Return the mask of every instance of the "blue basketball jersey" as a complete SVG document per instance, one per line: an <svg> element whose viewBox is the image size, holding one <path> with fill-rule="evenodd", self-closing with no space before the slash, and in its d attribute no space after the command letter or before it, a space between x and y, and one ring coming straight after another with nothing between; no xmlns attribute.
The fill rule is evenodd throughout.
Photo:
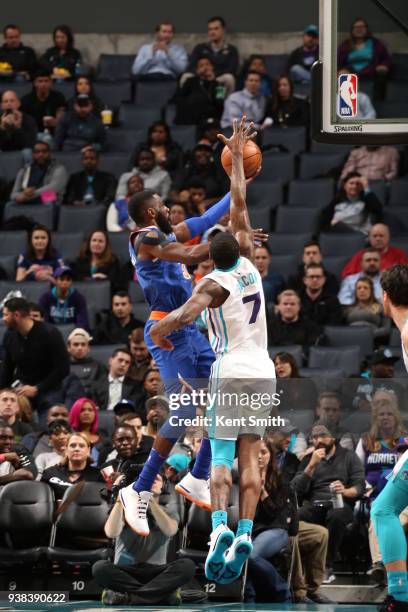
<svg viewBox="0 0 408 612"><path fill-rule="evenodd" d="M143 291L146 300L152 310L169 312L181 306L191 297L192 291L192 284L190 275L185 265L177 262L164 261L159 259L142 261L138 258L137 251L138 245L136 244L138 237L147 232L156 231L161 240L160 244L164 245L170 242L176 242L176 238L174 234L164 235L157 227L153 226L144 228L136 231L131 234L129 244L129 252L132 263L136 270L138 280Z"/></svg>

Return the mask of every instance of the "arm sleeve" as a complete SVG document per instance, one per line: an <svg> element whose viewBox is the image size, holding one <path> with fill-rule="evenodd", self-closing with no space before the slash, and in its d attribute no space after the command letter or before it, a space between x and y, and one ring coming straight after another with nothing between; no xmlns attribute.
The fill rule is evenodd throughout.
<svg viewBox="0 0 408 612"><path fill-rule="evenodd" d="M5 353L4 359L2 364L1 379L1 388L10 387L13 381L13 377L15 366L12 360L10 351L9 346L10 338L7 333L3 342Z"/></svg>
<svg viewBox="0 0 408 612"><path fill-rule="evenodd" d="M357 490L359 497L364 493L365 485L365 476L364 467L359 457L353 452L349 454L349 476L348 480L347 487L355 487Z"/></svg>
<svg viewBox="0 0 408 612"><path fill-rule="evenodd" d="M15 200L15 198L22 190L22 183L24 172L24 168L23 168L18 171L12 190L11 197L10 195L11 200Z"/></svg>
<svg viewBox="0 0 408 612"><path fill-rule="evenodd" d="M73 204L75 200L75 180L73 176L74 175L71 175L68 181L68 182L63 199L63 203L66 205L73 205Z"/></svg>
<svg viewBox="0 0 408 612"><path fill-rule="evenodd" d="M58 121L57 124L55 131L54 140L56 150L61 150L62 148L63 143L66 129L67 121L66 122L67 117L66 115L62 115Z"/></svg>
<svg viewBox="0 0 408 612"><path fill-rule="evenodd" d="M218 220L222 217L229 211L231 196L229 191L225 196L210 208L200 217L194 217L186 220L185 222L191 234L191 238L203 234L208 229L218 222Z"/></svg>
<svg viewBox="0 0 408 612"><path fill-rule="evenodd" d="M53 358L52 362L54 366L49 372L47 376L41 381L37 385L40 393L44 393L50 390L57 388L61 385L63 379L68 376L70 367L68 353L64 341L60 332L56 329L51 328L49 331L48 347L44 347Z"/></svg>
<svg viewBox="0 0 408 612"><path fill-rule="evenodd" d="M121 226L118 223L119 216L115 205L112 201L108 209L106 220L106 224L108 232L121 232L122 230Z"/></svg>
<svg viewBox="0 0 408 612"><path fill-rule="evenodd" d="M41 296L39 300L39 304L44 310L44 317L45 321L49 322L50 318L50 296L48 292L41 295Z"/></svg>
<svg viewBox="0 0 408 612"><path fill-rule="evenodd" d="M310 456L301 461L297 474L296 474L291 483L298 497L302 498L306 497L310 489L311 484L312 480L309 476L304 473L304 470L310 460Z"/></svg>

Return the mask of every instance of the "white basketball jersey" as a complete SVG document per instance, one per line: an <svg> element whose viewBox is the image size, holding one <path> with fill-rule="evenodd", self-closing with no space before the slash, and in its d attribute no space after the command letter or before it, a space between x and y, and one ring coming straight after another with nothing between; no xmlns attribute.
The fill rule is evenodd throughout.
<svg viewBox="0 0 408 612"><path fill-rule="evenodd" d="M241 256L235 266L228 270L222 270L216 269L203 278L211 279L227 290L229 295L225 302L219 308L206 308L205 315L211 346L217 355L235 351L262 350L267 350L267 329L266 322L265 301L261 277L254 265L246 258Z"/></svg>

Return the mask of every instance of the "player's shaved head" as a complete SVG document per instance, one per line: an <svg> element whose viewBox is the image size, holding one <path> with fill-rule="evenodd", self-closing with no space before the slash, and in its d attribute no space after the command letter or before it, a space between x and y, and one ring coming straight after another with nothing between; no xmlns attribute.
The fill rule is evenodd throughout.
<svg viewBox="0 0 408 612"><path fill-rule="evenodd" d="M155 196L155 192L151 190L143 190L133 195L129 201L128 206L128 212L129 216L138 226L142 225L146 221L145 216L146 210L150 207L156 208L157 204Z"/></svg>
<svg viewBox="0 0 408 612"><path fill-rule="evenodd" d="M215 266L219 269L223 270L227 270L235 265L239 257L240 253L239 245L235 237L230 234L223 232L219 232L213 239L210 244L210 257L214 262Z"/></svg>

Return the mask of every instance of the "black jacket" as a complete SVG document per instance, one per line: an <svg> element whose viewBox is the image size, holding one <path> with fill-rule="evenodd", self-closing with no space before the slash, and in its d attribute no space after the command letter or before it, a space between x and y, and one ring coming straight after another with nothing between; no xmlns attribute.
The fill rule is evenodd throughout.
<svg viewBox="0 0 408 612"><path fill-rule="evenodd" d="M125 486L135 481L138 477L148 457L153 444L154 440L151 436L142 435L141 441L136 451L129 459L121 460L117 457L116 458L106 462L101 465L102 469L109 466L113 467L115 472L119 470L121 473L125 474L126 479ZM102 460L102 456L100 456L100 460Z"/></svg>
<svg viewBox="0 0 408 612"><path fill-rule="evenodd" d="M169 173L172 177L181 170L183 159L183 152L180 146L175 142L171 141L165 145L166 153L166 162L159 165ZM149 142L141 142L136 147L131 157L130 166L132 168L137 166L137 161L139 154L142 149L150 148Z"/></svg>
<svg viewBox="0 0 408 612"><path fill-rule="evenodd" d="M48 97L44 100L39 100L34 89L33 91L26 95L21 100L21 110L34 118L37 124L38 131L44 131L43 118L45 116L51 116L55 117L58 109L65 107L66 103L64 95L60 91L51 90Z"/></svg>
<svg viewBox="0 0 408 612"><path fill-rule="evenodd" d="M304 286L303 280L305 273L305 267L303 263L298 265L298 270L296 275L290 275L288 282L288 288L293 289L299 293L303 290ZM333 295L337 295L340 287L339 282L335 274L328 271L323 267L326 278L325 288L329 293Z"/></svg>
<svg viewBox="0 0 408 612"><path fill-rule="evenodd" d="M103 311L97 314L96 324L93 336L93 340L94 344L119 344L128 345L128 337L133 330L140 327L144 327L144 323L138 320L131 314L129 324L122 326L112 312L108 311Z"/></svg>
<svg viewBox="0 0 408 612"><path fill-rule="evenodd" d="M70 371L78 377L82 384L85 390L85 396L88 396L91 392L93 383L106 376L107 372L106 366L92 357L87 357L81 360L74 360L71 356L70 365Z"/></svg>
<svg viewBox="0 0 408 612"><path fill-rule="evenodd" d="M106 410L109 402L109 383L108 374L105 377L96 381L92 385L91 392L92 398L96 403L100 410ZM126 376L125 376L122 387L122 395L121 399L128 399L134 401L136 406L141 393L141 384ZM144 414L139 415L144 419Z"/></svg>
<svg viewBox="0 0 408 612"><path fill-rule="evenodd" d="M65 53L61 54L56 46L47 49L40 59L41 64L47 67L52 72L54 68L64 68L70 73L72 77L75 75L75 65L82 60L81 54L76 48L67 49Z"/></svg>
<svg viewBox="0 0 408 612"><path fill-rule="evenodd" d="M297 535L299 521L298 516L296 495L291 485L283 484L280 499L277 503L275 496L269 496L263 500L258 502L254 520L253 535L255 536L264 531L271 529L282 529L288 532L289 537Z"/></svg>
<svg viewBox="0 0 408 612"><path fill-rule="evenodd" d="M0 151L17 151L26 148L33 148L36 140L37 132L37 126L35 120L29 115L25 113L22 113L22 121L21 128L14 128L0 129Z"/></svg>
<svg viewBox="0 0 408 612"><path fill-rule="evenodd" d="M208 57L214 65L216 76L227 73L236 75L239 67L239 56L237 48L233 45L226 43L222 49L217 52L214 51L210 43L206 42L207 43L201 43L195 46L190 57L190 61L189 70L194 73L198 58Z"/></svg>
<svg viewBox="0 0 408 612"><path fill-rule="evenodd" d="M380 223L383 219L383 211L382 204L374 193L370 192L362 192L359 199L365 203L365 207L363 213L365 218L369 218L372 224ZM336 226L331 226L331 221L334 215L336 205L340 203L341 199L339 197L335 197L328 206L323 209L320 216L320 227L319 231L331 231L336 232Z"/></svg>
<svg viewBox="0 0 408 612"><path fill-rule="evenodd" d="M80 151L84 146L91 145L101 151L106 140L106 130L100 118L92 114L83 119L79 117L75 111L66 113L58 120L54 139L56 150L71 151Z"/></svg>
<svg viewBox="0 0 408 612"><path fill-rule="evenodd" d="M110 173L97 170L95 173L92 184L94 195L94 200L98 203L108 206L115 200L115 194L117 182L114 176ZM63 200L63 204L73 205L76 202L83 202L88 185L87 180L87 175L85 171L72 174L69 179Z"/></svg>
<svg viewBox="0 0 408 612"><path fill-rule="evenodd" d="M79 258L72 262L71 261L71 266L74 276L74 280L83 281L92 280L91 269L91 257L85 257L83 258ZM118 285L120 280L121 270L119 259L115 255L113 261L97 268L97 272L105 274L110 282L113 289Z"/></svg>
<svg viewBox="0 0 408 612"><path fill-rule="evenodd" d="M4 44L0 47L0 62L8 62L12 67L14 72L28 72L32 77L36 69L37 63L36 54L32 48L24 45L22 43L16 48L11 48Z"/></svg>
<svg viewBox="0 0 408 612"><path fill-rule="evenodd" d="M197 76L194 76L187 79L181 88L179 88L174 97L173 101L176 106L175 124L192 124L196 125L206 118L213 117L220 118L223 110L224 98L218 99L216 93L219 84L215 79L212 81L204 80Z"/></svg>
<svg viewBox="0 0 408 612"><path fill-rule="evenodd" d="M294 65L299 65L310 72L312 64L304 64L304 49L303 45L290 52L288 63L288 68L290 68ZM314 53L315 59L314 61L318 60L319 56L319 48L317 47Z"/></svg>
<svg viewBox="0 0 408 612"><path fill-rule="evenodd" d="M313 321L319 325L341 325L343 317L341 306L336 295L331 295L324 287L321 295L315 300L310 299L305 290L303 290L300 294L302 314L308 320Z"/></svg>
<svg viewBox="0 0 408 612"><path fill-rule="evenodd" d="M95 467L88 466L82 471L76 481L73 482L69 480L69 473L68 466L58 464L45 469L40 480L50 485L54 492L56 500L61 500L67 489L75 484L83 480L87 482L97 482L104 483L100 470Z"/></svg>
<svg viewBox="0 0 408 612"><path fill-rule="evenodd" d="M272 117L275 127L284 127L303 126L308 127L310 122L310 108L308 102L302 99L292 97L289 101L279 101L276 107L272 104L268 104L265 113L266 116Z"/></svg>
<svg viewBox="0 0 408 612"><path fill-rule="evenodd" d="M271 346L297 345L308 346L317 344L323 335L323 330L321 326L312 321L300 317L296 322L286 323L281 319L280 315L276 316L268 317L268 345Z"/></svg>

